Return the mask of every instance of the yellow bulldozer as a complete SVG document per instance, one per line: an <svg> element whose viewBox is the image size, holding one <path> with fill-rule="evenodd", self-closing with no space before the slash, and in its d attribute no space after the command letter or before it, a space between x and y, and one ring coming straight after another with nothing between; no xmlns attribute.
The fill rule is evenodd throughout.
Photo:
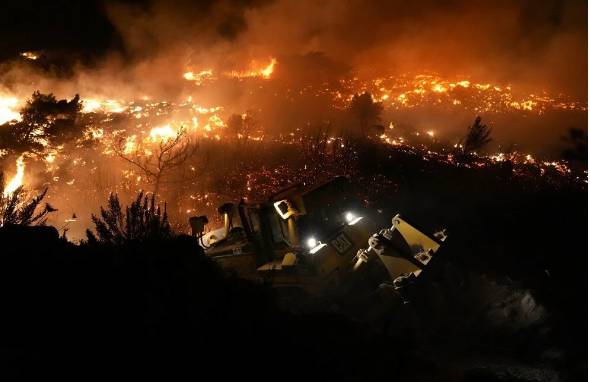
<svg viewBox="0 0 590 382"><path fill-rule="evenodd" d="M208 222L207 216L196 216L189 219L193 233L205 249L205 253L220 264L223 268L244 278L270 282L275 288L299 288L310 294L316 294L335 289L352 278L362 264L379 259L389 273L391 283L396 284L408 278L417 277L430 262L447 236L442 231L430 236L424 233L397 215L393 218L391 227L377 231L377 227L370 211L366 210L352 192L347 178L337 177L323 184L308 186L299 184L288 187L262 202L248 203L242 200L238 203L225 203L217 209L223 218L223 227L205 232L205 227Z"/></svg>

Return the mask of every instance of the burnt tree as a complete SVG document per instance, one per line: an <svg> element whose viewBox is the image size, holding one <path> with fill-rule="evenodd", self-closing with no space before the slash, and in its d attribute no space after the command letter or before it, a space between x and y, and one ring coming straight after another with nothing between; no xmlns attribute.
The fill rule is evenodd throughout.
<svg viewBox="0 0 590 382"><path fill-rule="evenodd" d="M181 128L176 133L174 137L166 138L160 138L154 141L149 139L145 142L140 142L136 144L134 142L130 145L128 140L121 138L115 148L115 152L120 158L129 163L142 172L148 180L153 186L152 190L154 194L158 194L166 176L174 170L182 166L196 151L198 146L188 135L185 129Z"/></svg>

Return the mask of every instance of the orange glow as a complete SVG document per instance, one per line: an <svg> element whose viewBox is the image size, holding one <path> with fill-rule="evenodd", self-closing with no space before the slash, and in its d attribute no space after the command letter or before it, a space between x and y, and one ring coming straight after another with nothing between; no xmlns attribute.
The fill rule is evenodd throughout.
<svg viewBox="0 0 590 382"><path fill-rule="evenodd" d="M196 83L198 85L202 84L205 80L208 80L213 78L213 71L209 69L208 70L204 70L196 73L192 71L188 71L183 74L183 78L188 81L192 81Z"/></svg>
<svg viewBox="0 0 590 382"><path fill-rule="evenodd" d="M275 58L271 58L271 60L269 64L261 68L257 69L253 69L246 71L232 71L224 74L230 77L239 79L246 78L254 78L259 77L265 79L270 79L275 67L278 62Z"/></svg>
<svg viewBox="0 0 590 382"><path fill-rule="evenodd" d="M276 65L277 61L275 58L272 58L270 64L261 70L260 69L260 74L261 74L263 78L268 79L272 74L274 70L274 66Z"/></svg>
<svg viewBox="0 0 590 382"><path fill-rule="evenodd" d="M123 151L126 155L132 153L137 150L136 135L132 135L132 136L127 137L125 143Z"/></svg>
<svg viewBox="0 0 590 382"><path fill-rule="evenodd" d="M4 96L0 95L0 125L10 121L15 120L20 121L21 119L20 113L18 112L17 107L19 103L18 99L16 97L8 96Z"/></svg>
<svg viewBox="0 0 590 382"><path fill-rule="evenodd" d="M24 154L17 159L16 164L16 169L17 169L16 173L10 181L6 185L3 192L3 195L5 198L8 197L21 186L22 186L24 177L25 167L24 158Z"/></svg>
<svg viewBox="0 0 590 382"><path fill-rule="evenodd" d="M434 84L432 88L433 91L439 93L446 92L447 90L447 88L440 84Z"/></svg>
<svg viewBox="0 0 590 382"><path fill-rule="evenodd" d="M175 138L179 133L173 129L170 125L164 125L164 126L152 128L149 134L152 142L161 141L167 141Z"/></svg>
<svg viewBox="0 0 590 382"><path fill-rule="evenodd" d="M30 60L36 60L38 59L38 55L33 52L32 52L26 51L28 52L22 52L21 55L23 57Z"/></svg>
<svg viewBox="0 0 590 382"><path fill-rule="evenodd" d="M103 100L93 99L87 99L83 101L82 113L87 113L103 111L111 113L121 113L125 111L127 107L123 105L123 101L116 100L112 99Z"/></svg>

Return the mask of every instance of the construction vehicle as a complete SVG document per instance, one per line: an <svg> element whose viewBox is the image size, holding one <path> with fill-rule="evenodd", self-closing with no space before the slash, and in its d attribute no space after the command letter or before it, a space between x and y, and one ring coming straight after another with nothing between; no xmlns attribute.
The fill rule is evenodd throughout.
<svg viewBox="0 0 590 382"><path fill-rule="evenodd" d="M417 277L430 262L444 239L444 233L432 237L425 234L397 215L393 219L391 227L375 233L377 228L371 212L364 208L351 191L350 183L342 176L320 185L308 186L299 184L284 189L263 202L249 203L242 200L237 204L225 202L217 211L222 215L224 224L222 228L205 233L206 216L194 217L189 220L194 234L205 249L205 253L216 261L225 269L247 279L268 281L276 288L297 288L311 294L323 293L336 290L350 280L362 264L379 259L388 271L392 282L397 283L410 277Z"/></svg>

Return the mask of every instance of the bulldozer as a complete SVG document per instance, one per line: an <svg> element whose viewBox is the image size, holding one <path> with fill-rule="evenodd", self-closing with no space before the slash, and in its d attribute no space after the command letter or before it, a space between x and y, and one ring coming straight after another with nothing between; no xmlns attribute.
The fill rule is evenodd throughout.
<svg viewBox="0 0 590 382"><path fill-rule="evenodd" d="M247 279L268 282L275 288L303 290L307 294L315 295L334 291L353 280L363 264L379 261L389 273L390 282L395 286L408 279L418 277L429 264L447 237L443 230L431 236L424 233L399 215L393 217L391 227L377 231L374 215L371 210L366 209L352 191L351 185L345 177L338 177L317 185L297 184L281 190L264 201L252 202L225 203L217 209L223 220L223 227L205 232L205 227L208 223L207 216L196 216L189 219L193 234L205 250L205 254L220 264L223 269Z"/></svg>

